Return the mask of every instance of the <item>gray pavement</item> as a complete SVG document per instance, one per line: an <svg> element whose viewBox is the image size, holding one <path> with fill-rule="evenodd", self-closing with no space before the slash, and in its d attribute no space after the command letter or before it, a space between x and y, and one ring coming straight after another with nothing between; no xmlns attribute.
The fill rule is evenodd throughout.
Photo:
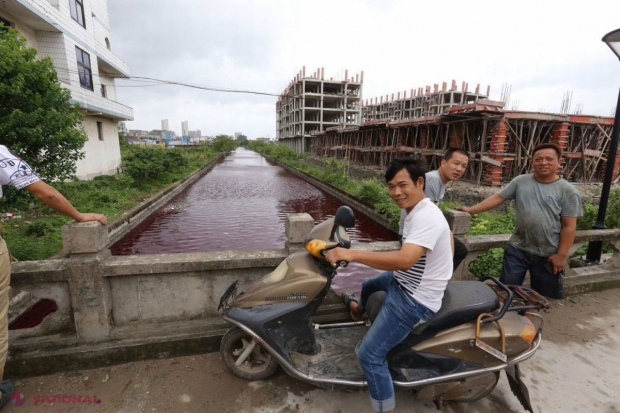
<svg viewBox="0 0 620 413"><path fill-rule="evenodd" d="M366 391L330 392L295 380L280 371L275 377L263 382L246 382L230 375L216 353L202 355L128 363L111 367L32 378L21 380L19 390L24 397L22 406L8 404L2 411L19 413L38 412L210 412L271 413L312 412L323 413L372 412ZM522 365L524 376L536 412L620 412L620 289L588 294L554 303L552 310L544 315L546 320L543 342L536 355ZM498 386L489 397L471 404L446 403L443 412L523 412L503 374ZM415 401L410 393L397 393L397 412L436 412L435 404ZM77 395L83 399L88 395L91 400L101 400L98 404L77 404ZM59 395L52 406L53 395ZM35 404L38 399L42 404Z"/></svg>

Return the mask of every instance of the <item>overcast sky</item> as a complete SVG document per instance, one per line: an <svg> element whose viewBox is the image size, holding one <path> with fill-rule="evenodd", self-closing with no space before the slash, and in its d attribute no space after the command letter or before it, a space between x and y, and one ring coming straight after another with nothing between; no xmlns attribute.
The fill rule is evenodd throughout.
<svg viewBox="0 0 620 413"><path fill-rule="evenodd" d="M346 68L350 75L364 71L363 99L455 80L459 86L467 81L472 91L479 82L483 91L491 85L491 99L499 100L503 83L512 85L511 102L521 110L559 112L564 92L573 91L572 108L581 103L584 114L609 116L616 104L620 82L620 62L600 39L604 34L620 27L620 0L573 1L527 0L509 2L499 1L319 0L308 1L178 0L109 0L112 51L129 65L131 75L170 80L200 85L258 91L279 94L305 64L307 75L324 66L326 78L341 76ZM127 123L130 129L161 129L161 119L169 119L171 129L180 134L182 120L188 120L190 130L200 129L203 135L243 133L252 138L276 135L275 106L277 97L205 91L176 86L135 87L136 81L117 80L118 101L134 108L135 121Z"/></svg>

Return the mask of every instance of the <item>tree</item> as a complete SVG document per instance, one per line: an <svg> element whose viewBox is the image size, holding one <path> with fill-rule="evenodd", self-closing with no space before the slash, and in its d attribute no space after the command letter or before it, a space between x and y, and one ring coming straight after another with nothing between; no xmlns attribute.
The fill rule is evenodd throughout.
<svg viewBox="0 0 620 413"><path fill-rule="evenodd" d="M212 145L213 149L217 152L230 152L237 148L237 143L231 137L227 135L219 135L213 140Z"/></svg>
<svg viewBox="0 0 620 413"><path fill-rule="evenodd" d="M121 146L128 145L129 143L129 137L127 133L121 131L121 132L118 133L119 139L119 143Z"/></svg>
<svg viewBox="0 0 620 413"><path fill-rule="evenodd" d="M238 145L239 146L246 147L248 144L248 139L246 135L239 135L236 140Z"/></svg>
<svg viewBox="0 0 620 413"><path fill-rule="evenodd" d="M0 90L0 134L3 144L10 148L19 155L45 180L62 180L74 178L76 168L76 162L84 156L82 149L87 139L87 135L82 126L83 116L77 104L73 105L69 104L70 92L60 85L55 69L49 56L40 60L36 60L36 50L26 46L26 39L14 29L3 27L0 22Z"/></svg>

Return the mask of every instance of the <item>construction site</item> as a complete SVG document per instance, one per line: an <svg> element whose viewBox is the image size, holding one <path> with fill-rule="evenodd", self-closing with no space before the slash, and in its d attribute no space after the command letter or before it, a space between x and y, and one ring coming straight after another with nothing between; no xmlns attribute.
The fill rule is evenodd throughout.
<svg viewBox="0 0 620 413"><path fill-rule="evenodd" d="M322 132L333 126L351 126L360 125L362 120L361 111L362 85L364 76L363 72L349 78L347 69L344 73L343 79L331 77L325 80L324 68L320 68L311 74L306 75L305 66L289 83L278 99L276 106L277 138L280 144L288 146L300 153L310 152L309 139L312 133Z"/></svg>
<svg viewBox="0 0 620 413"><path fill-rule="evenodd" d="M455 81L405 91L366 100L362 99L363 74L350 78L345 74L344 80L324 80L324 68L307 77L303 68L289 84L277 101L278 142L301 152L309 152L318 157L331 157L346 161L351 164L381 171L395 158L414 154L426 157L430 168L438 169L443 153L450 147L461 147L471 154L470 166L462 179L472 183L493 186L505 184L516 176L530 171L532 150L539 144L550 142L558 145L563 152L561 175L573 183L596 183L603 179L613 124L613 117L590 116L579 113L570 114L570 104L564 99L560 114L505 109L506 95L502 90L502 101L489 100L490 86L482 94L480 84L471 90L465 81L459 86ZM613 182L619 181L620 155L620 150L614 161Z"/></svg>

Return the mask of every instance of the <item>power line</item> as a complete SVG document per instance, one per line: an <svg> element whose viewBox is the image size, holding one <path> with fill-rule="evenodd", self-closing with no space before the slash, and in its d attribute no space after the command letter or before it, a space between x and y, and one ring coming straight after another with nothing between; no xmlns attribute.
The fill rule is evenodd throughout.
<svg viewBox="0 0 620 413"><path fill-rule="evenodd" d="M213 86L200 85L188 83L140 76L131 76L127 78L120 78L120 80L127 81L142 82L142 85L114 85L114 87L148 87L168 85L173 85L211 91L230 93L238 93L271 96L281 96L277 94L266 92L238 89ZM81 75L80 71L64 68L56 68L56 72ZM97 74L91 72L92 78L119 79L116 76Z"/></svg>

